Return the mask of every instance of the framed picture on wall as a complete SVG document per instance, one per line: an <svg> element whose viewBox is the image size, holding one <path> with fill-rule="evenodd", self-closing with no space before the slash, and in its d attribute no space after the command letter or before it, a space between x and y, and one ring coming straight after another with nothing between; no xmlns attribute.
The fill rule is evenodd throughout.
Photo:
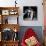
<svg viewBox="0 0 46 46"><path fill-rule="evenodd" d="M23 9L23 14L24 12L23 19L24 20L33 20L31 21L36 20L38 19L37 16L38 16L37 13L37 6L24 6Z"/></svg>
<svg viewBox="0 0 46 46"><path fill-rule="evenodd" d="M2 10L2 15L9 15L9 10Z"/></svg>
<svg viewBox="0 0 46 46"><path fill-rule="evenodd" d="M2 23L5 24L17 24L18 23L18 19L17 16L12 16L14 15L10 16L3 16L3 17L2 21L3 19Z"/></svg>

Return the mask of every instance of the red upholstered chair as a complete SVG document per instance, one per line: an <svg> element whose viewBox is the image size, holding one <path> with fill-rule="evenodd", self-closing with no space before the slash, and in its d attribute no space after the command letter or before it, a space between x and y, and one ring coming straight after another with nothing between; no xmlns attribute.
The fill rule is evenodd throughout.
<svg viewBox="0 0 46 46"><path fill-rule="evenodd" d="M33 36L37 39L37 36L33 29L29 28L28 28L24 35L24 37L22 39L21 46L27 46L25 42L25 39L27 39ZM37 40L38 41L36 45L34 46L41 46L40 42Z"/></svg>

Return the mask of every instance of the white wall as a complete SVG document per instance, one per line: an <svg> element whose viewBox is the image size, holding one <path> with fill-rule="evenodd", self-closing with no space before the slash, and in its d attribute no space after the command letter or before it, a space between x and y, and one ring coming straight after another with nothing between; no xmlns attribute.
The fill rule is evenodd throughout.
<svg viewBox="0 0 46 46"><path fill-rule="evenodd" d="M19 20L21 26L43 26L43 11L42 0L36 0L38 1L34 0L23 0L23 2L21 2L20 11L21 11L20 16L20 20L19 18L20 22ZM36 21L24 21L23 18L23 12L22 14L23 10L22 11L23 7L24 6L37 6L38 10L38 20Z"/></svg>
<svg viewBox="0 0 46 46"><path fill-rule="evenodd" d="M43 9L42 2L44 1L40 0L17 0L17 4L18 2L17 6L19 7L19 16L20 14L19 18L19 22L20 26L43 26ZM23 6L37 6L38 10L38 20L36 21L24 21L23 18ZM0 6L2 7L6 6L4 7L14 6L15 6L15 5L14 1L16 0L0 0Z"/></svg>

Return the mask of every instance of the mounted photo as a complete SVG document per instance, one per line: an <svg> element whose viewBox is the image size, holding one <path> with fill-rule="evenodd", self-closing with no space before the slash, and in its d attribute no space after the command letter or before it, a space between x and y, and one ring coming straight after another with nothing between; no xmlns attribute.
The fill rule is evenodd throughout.
<svg viewBox="0 0 46 46"><path fill-rule="evenodd" d="M37 13L37 6L24 6L23 9L24 16L23 14L23 20L37 20L38 19L37 16L38 16Z"/></svg>

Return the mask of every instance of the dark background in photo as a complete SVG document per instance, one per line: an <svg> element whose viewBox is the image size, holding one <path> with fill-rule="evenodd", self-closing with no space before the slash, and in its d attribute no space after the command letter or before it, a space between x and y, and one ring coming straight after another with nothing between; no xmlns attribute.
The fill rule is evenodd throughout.
<svg viewBox="0 0 46 46"><path fill-rule="evenodd" d="M24 16L23 17L24 20L31 17L27 17L29 16L26 14L29 14L24 12L27 12L28 8L29 9L34 11L32 20L37 20L37 6L24 6L23 9ZM30 14L31 14L31 13L30 12Z"/></svg>
<svg viewBox="0 0 46 46"><path fill-rule="evenodd" d="M1 36L2 40L7 41L12 40L15 41L13 40L18 40L18 32L14 32L13 30L4 30L3 29L2 34Z"/></svg>

